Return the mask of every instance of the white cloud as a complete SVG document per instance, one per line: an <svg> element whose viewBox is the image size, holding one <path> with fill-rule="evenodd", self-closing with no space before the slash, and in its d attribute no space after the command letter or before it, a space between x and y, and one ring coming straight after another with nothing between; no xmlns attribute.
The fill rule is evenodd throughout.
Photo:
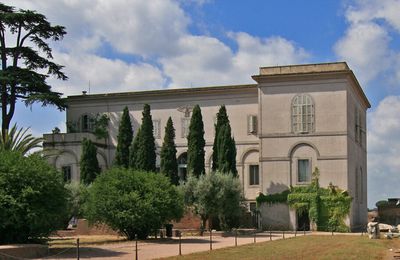
<svg viewBox="0 0 400 260"><path fill-rule="evenodd" d="M215 38L203 36L192 36L188 35L180 39L180 53L172 57L161 58L160 61L163 67L164 72L170 77L171 81L170 87L178 87L201 86L212 84L223 84L227 82L227 74L229 74L232 69L232 59L233 55L231 50L222 42Z"/></svg>
<svg viewBox="0 0 400 260"><path fill-rule="evenodd" d="M368 173L369 199L370 205L374 205L379 200L384 200L390 197L398 197L398 187L400 187L400 180L399 176L400 162L399 158L400 150L400 122L399 118L400 110L400 96L388 96L380 102L375 111L369 113L368 150Z"/></svg>
<svg viewBox="0 0 400 260"><path fill-rule="evenodd" d="M165 85L165 79L159 69L149 64L143 63L139 63L129 64L118 59L114 60L109 59L90 54L84 54L74 53L70 54L60 53L55 53L55 57L58 63L65 65L65 73L70 76L70 80L62 82L53 80L54 90L69 95L79 95L84 90L88 90L90 80L91 93L102 93L119 92L140 90L153 89L157 89L161 86Z"/></svg>
<svg viewBox="0 0 400 260"><path fill-rule="evenodd" d="M175 57L160 59L165 72L172 80L171 87L178 87L195 85L199 86L210 85L254 83L250 76L258 73L258 67L263 66L290 64L294 64L303 62L307 60L309 55L306 51L295 44L281 37L258 38L243 32L229 34L238 46L238 50L235 52L222 42L215 38L202 36L187 36L180 41L181 53Z"/></svg>
<svg viewBox="0 0 400 260"><path fill-rule="evenodd" d="M362 23L356 23L351 25L343 37L335 44L334 49L338 57L348 62L355 71L361 82L365 84L372 80L383 71L389 67L391 60L388 47L390 39L385 29L377 24L370 22L366 22Z"/></svg>
<svg viewBox="0 0 400 260"><path fill-rule="evenodd" d="M234 58L234 63L237 69L242 73L246 75L252 75L257 73L260 66L268 66L294 64L305 62L310 56L303 48L296 46L296 44L284 38L277 36L273 36L268 38L264 38L255 37L243 32L238 33L231 33L231 37L238 43L238 51Z"/></svg>
<svg viewBox="0 0 400 260"><path fill-rule="evenodd" d="M345 14L346 18L349 23L349 27L342 38L338 40L334 47L334 51L339 58L348 61L350 65L356 72L360 81L366 85L383 74L388 75L387 79L400 79L400 63L395 59L399 54L398 49L391 48L392 35L398 36L400 32L400 1L396 0L355 0L352 5L348 7ZM394 81L388 83L393 83Z"/></svg>
<svg viewBox="0 0 400 260"><path fill-rule="evenodd" d="M170 55L176 52L179 40L185 32L189 20L176 2L167 0L154 0L150 1L134 0L99 0L95 2L90 1L93 5L84 12L83 16L89 23L93 29L95 34L102 36L105 40L119 51L143 56L162 55Z"/></svg>
<svg viewBox="0 0 400 260"><path fill-rule="evenodd" d="M346 15L348 20L352 23L358 23L369 22L375 20L375 21L380 19L384 20L391 26L400 32L400 15L399 17L400 9L400 1L396 0L356 0L356 6L350 6L347 11Z"/></svg>

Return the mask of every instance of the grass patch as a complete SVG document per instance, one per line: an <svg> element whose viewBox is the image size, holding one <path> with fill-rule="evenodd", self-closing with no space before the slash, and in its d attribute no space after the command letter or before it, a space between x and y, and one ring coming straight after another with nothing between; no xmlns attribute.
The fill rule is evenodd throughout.
<svg viewBox="0 0 400 260"><path fill-rule="evenodd" d="M383 239L377 240L371 240L367 237L343 235L327 236L312 236L299 237L290 239L273 241L235 247L214 250L211 252L206 252L196 253L179 257L164 258L167 259L197 259L201 260L210 259L384 259L389 256L389 248L400 248L400 242L397 240L387 240Z"/></svg>

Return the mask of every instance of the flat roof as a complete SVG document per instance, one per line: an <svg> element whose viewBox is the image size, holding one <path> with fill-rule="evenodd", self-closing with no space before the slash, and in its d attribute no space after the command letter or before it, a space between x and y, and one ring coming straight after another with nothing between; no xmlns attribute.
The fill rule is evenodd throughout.
<svg viewBox="0 0 400 260"><path fill-rule="evenodd" d="M346 71L351 71L346 62L332 62L330 63L324 63L306 64L294 65L276 66L264 67L260 67L260 75L275 75L292 74L315 73L327 72Z"/></svg>
<svg viewBox="0 0 400 260"><path fill-rule="evenodd" d="M242 85L231 85L217 86L199 87L170 89L150 90L139 91L121 92L113 93L91 94L85 94L68 96L67 98L70 100L80 99L82 98L89 99L106 98L129 97L157 96L166 95L175 95L194 94L221 93L238 91L257 90L257 84L244 84Z"/></svg>

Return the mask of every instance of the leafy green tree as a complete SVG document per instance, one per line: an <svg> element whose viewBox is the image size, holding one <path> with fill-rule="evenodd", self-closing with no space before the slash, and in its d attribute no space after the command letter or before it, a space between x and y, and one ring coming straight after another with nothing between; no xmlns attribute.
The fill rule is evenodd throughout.
<svg viewBox="0 0 400 260"><path fill-rule="evenodd" d="M139 128L135 137L130 146L129 151L129 167L133 169L137 169L137 156L139 145L141 141L141 128Z"/></svg>
<svg viewBox="0 0 400 260"><path fill-rule="evenodd" d="M136 233L140 239L146 238L151 231L160 228L165 224L172 220L181 218L183 214L183 196L175 186L171 184L168 178L160 174L137 171L130 169L114 168L99 176L93 183L89 190L86 207L86 216L92 222L100 222L104 223L126 235L129 240L134 239Z"/></svg>
<svg viewBox="0 0 400 260"><path fill-rule="evenodd" d="M91 140L85 138L82 143L82 153L80 163L80 171L81 181L85 184L89 184L93 182L96 177L100 174L101 169L98 162L97 157L97 149L96 147Z"/></svg>
<svg viewBox="0 0 400 260"><path fill-rule="evenodd" d="M215 127L215 133L213 146L212 163L212 170L215 171L218 169L218 153L219 155L218 146L218 136L220 132L221 127L227 124L229 124L229 121L225 105L222 105L219 110L217 114L217 121L214 127Z"/></svg>
<svg viewBox="0 0 400 260"><path fill-rule="evenodd" d="M242 210L244 198L240 181L231 175L229 175L217 172L214 174L201 175L198 179L194 176L189 176L188 180L182 187L185 198L185 205L194 207L195 212L199 215L202 220L202 229L205 229L206 221L218 216L222 228L227 230L238 226ZM209 228L212 228L212 224Z"/></svg>
<svg viewBox="0 0 400 260"><path fill-rule="evenodd" d="M62 227L63 222L67 213L67 200L68 192L64 187L61 175L42 158L36 154L25 157L19 153L14 151L1 151L0 157L0 244L13 243L22 243L33 242L47 237L53 232Z"/></svg>
<svg viewBox="0 0 400 260"><path fill-rule="evenodd" d="M176 155L177 151L174 139L175 139L175 131L171 117L169 117L165 129L165 134L163 144L161 149L160 158L161 159L160 164L160 171L170 178L171 183L178 185L179 183L178 171L178 167Z"/></svg>
<svg viewBox="0 0 400 260"><path fill-rule="evenodd" d="M36 148L40 148L43 140L42 138L34 138L31 134L27 134L28 128L25 129L23 128L18 129L17 125L15 123L10 131L5 133L7 134L4 137L0 131L0 151L4 150L15 151L19 152L23 155L25 155L30 151Z"/></svg>
<svg viewBox="0 0 400 260"><path fill-rule="evenodd" d="M156 151L155 140L153 132L153 124L149 105L145 103L142 115L143 115L142 120L142 124L140 128L140 133L137 151L136 152L135 164L135 168L140 170L147 171L156 172Z"/></svg>
<svg viewBox="0 0 400 260"><path fill-rule="evenodd" d="M225 173L230 173L234 176L237 176L236 159L236 147L234 139L231 136L231 128L229 124L222 125L219 131L217 140L218 154L218 171Z"/></svg>
<svg viewBox="0 0 400 260"><path fill-rule="evenodd" d="M49 40L57 41L61 40L66 33L65 28L61 26L52 26L47 20L45 16L34 11L28 10L17 10L13 7L0 3L0 54L1 62L0 79L1 77L0 85L2 132L2 137L6 138L10 123L14 115L15 111L15 106L18 99L24 102L27 106L37 102L47 105L54 105L60 109L65 109L65 102L61 97L61 93L53 92L50 85L46 81L49 76L54 76L59 79L66 81L67 77L62 71L62 66L52 62L52 50L46 41Z"/></svg>
<svg viewBox="0 0 400 260"><path fill-rule="evenodd" d="M97 114L93 121L93 133L96 137L98 139L104 139L108 138L108 129L107 129L109 121L109 117L105 114L99 115L101 114Z"/></svg>
<svg viewBox="0 0 400 260"><path fill-rule="evenodd" d="M76 181L72 181L72 182L65 184L65 188L67 189L69 193L68 200L68 215L66 216L69 221L73 216L78 217L83 217L84 215L84 204L86 200L87 194L87 189L88 189L86 185L80 182Z"/></svg>
<svg viewBox="0 0 400 260"><path fill-rule="evenodd" d="M201 110L198 104L193 109L192 115L189 128L189 134L187 138L188 140L188 150L187 154L188 158L188 163L187 167L189 174L192 174L197 177L205 173L205 153L204 149L205 145L204 132L204 126L202 118Z"/></svg>
<svg viewBox="0 0 400 260"><path fill-rule="evenodd" d="M130 119L128 107L124 108L118 132L118 139L115 159L114 164L117 166L121 166L127 168L129 167L129 146L131 145L133 137L133 133L131 121Z"/></svg>
<svg viewBox="0 0 400 260"><path fill-rule="evenodd" d="M239 227L240 223L241 217L244 211L243 210L245 206L244 201L243 189L239 179L234 176L225 174L220 174L221 181L221 185L220 196L218 199L220 203L218 214L220 225L223 230L228 230Z"/></svg>

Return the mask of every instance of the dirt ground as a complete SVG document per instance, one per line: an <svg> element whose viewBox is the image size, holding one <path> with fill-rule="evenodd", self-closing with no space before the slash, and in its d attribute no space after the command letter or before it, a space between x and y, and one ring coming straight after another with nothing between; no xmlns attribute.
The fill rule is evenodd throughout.
<svg viewBox="0 0 400 260"><path fill-rule="evenodd" d="M135 259L135 242L130 241L128 242L122 242L110 243L99 245L81 245L79 252L80 258L85 259L89 258L102 259ZM138 259L154 259L179 255L179 238L173 238L171 239L163 239L144 241L138 241ZM199 237L190 236L181 238L181 254L187 254L210 250L210 241L208 236ZM58 248L51 248L50 253L50 257L46 257L45 259L77 259L77 251L75 247L66 248L60 247ZM235 236L226 237L216 236L212 238L212 249L215 249L235 246ZM283 233L273 233L271 237L269 233L258 233L256 237L256 242L263 242L272 240L283 239ZM248 235L242 235L237 237L236 241L237 245L241 245L254 243L254 236ZM291 234L285 233L285 239L296 236L295 234ZM297 236L302 236L304 233L298 233Z"/></svg>

